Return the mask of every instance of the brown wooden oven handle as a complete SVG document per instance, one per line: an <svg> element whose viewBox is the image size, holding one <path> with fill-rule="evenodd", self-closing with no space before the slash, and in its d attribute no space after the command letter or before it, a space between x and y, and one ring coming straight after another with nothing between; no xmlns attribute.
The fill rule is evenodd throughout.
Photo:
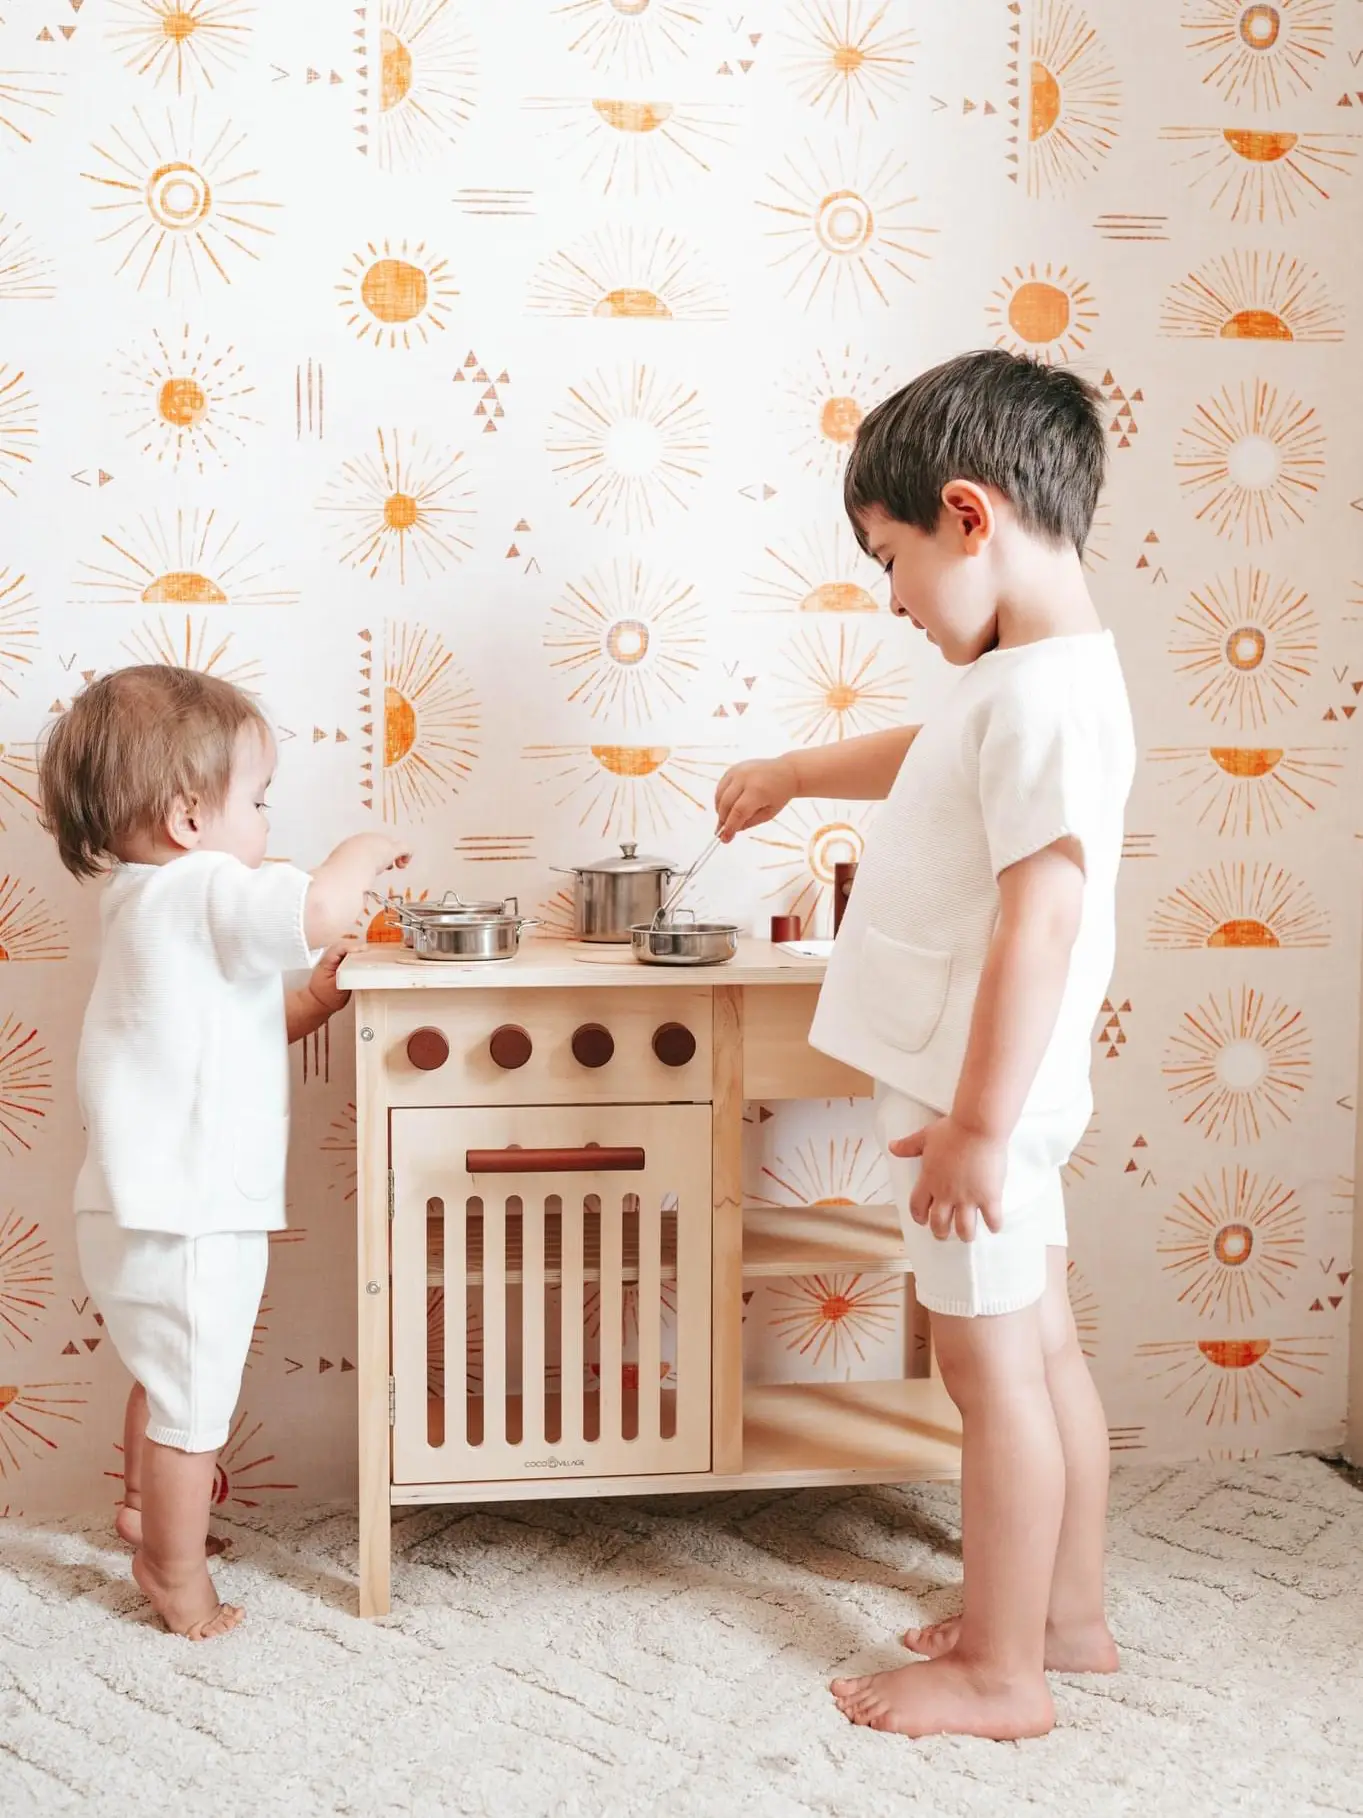
<svg viewBox="0 0 1363 1818"><path fill-rule="evenodd" d="M466 1152L465 1169L470 1175L572 1172L626 1172L643 1171L646 1165L645 1150L640 1147L610 1147L587 1145L575 1148L533 1148L471 1149Z"/></svg>

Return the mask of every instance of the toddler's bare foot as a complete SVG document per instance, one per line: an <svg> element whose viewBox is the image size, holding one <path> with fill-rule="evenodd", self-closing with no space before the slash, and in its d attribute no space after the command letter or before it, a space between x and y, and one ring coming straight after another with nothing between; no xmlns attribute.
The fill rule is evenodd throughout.
<svg viewBox="0 0 1363 1818"><path fill-rule="evenodd" d="M143 1534L141 1510L133 1508L126 1504L119 1504L116 1516L115 1527L120 1538L136 1552L141 1547ZM210 1534L205 1541L205 1552L207 1557L217 1557L229 1550L231 1542L229 1537Z"/></svg>
<svg viewBox="0 0 1363 1818"><path fill-rule="evenodd" d="M1045 1666L1048 1671L1078 1674L1109 1674L1117 1672L1120 1664L1116 1645L1105 1621L1059 1628L1048 1625L1045 1646ZM957 1644L962 1618L956 1616L931 1625L905 1631L901 1644L911 1652L934 1660L950 1653Z"/></svg>
<svg viewBox="0 0 1363 1818"><path fill-rule="evenodd" d="M1004 1742L1045 1735L1055 1726L1054 1706L1043 1674L1006 1680L984 1674L950 1655L923 1664L882 1672L866 1677L835 1680L830 1688L841 1712L854 1724L913 1737L941 1734L965 1734Z"/></svg>
<svg viewBox="0 0 1363 1818"><path fill-rule="evenodd" d="M244 1613L240 1607L223 1604L218 1598L206 1566L183 1582L172 1582L149 1562L144 1551L138 1551L132 1562L133 1576L169 1630L192 1641L213 1639L229 1632L242 1620Z"/></svg>

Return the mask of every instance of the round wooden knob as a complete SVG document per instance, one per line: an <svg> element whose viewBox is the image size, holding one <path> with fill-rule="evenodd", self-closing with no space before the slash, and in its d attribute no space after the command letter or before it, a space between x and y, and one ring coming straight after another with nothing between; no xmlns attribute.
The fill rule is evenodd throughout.
<svg viewBox="0 0 1363 1818"><path fill-rule="evenodd" d="M406 1046L407 1055L412 1066L421 1071L433 1071L439 1069L449 1059L449 1041L439 1029L432 1027L424 1027L416 1030L409 1036Z"/></svg>
<svg viewBox="0 0 1363 1818"><path fill-rule="evenodd" d="M684 1025L674 1022L662 1025L656 1030L652 1039L653 1051L660 1062L666 1066L675 1068L686 1065L694 1058L697 1048L696 1038L692 1031Z"/></svg>
<svg viewBox="0 0 1363 1818"><path fill-rule="evenodd" d="M598 1024L588 1024L578 1027L571 1039L571 1048L575 1059L585 1067L593 1069L603 1067L612 1059L615 1049L614 1039L607 1028Z"/></svg>
<svg viewBox="0 0 1363 1818"><path fill-rule="evenodd" d="M489 1049L492 1060L501 1069L510 1071L523 1067L529 1060L533 1051L533 1045L530 1035L524 1028L512 1025L502 1025L495 1030L489 1040Z"/></svg>

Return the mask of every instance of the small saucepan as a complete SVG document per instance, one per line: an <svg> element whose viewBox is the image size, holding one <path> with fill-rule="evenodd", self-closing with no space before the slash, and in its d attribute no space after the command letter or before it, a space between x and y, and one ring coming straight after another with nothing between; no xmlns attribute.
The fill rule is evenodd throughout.
<svg viewBox="0 0 1363 1818"><path fill-rule="evenodd" d="M409 949L414 948L414 931L421 923L436 920L443 922L460 917L484 918L493 917L514 917L518 915L518 900L514 896L494 900L464 901L455 890L448 890L439 900L406 900L396 897L381 897L376 893L369 893L368 899L386 910L401 932L403 945Z"/></svg>
<svg viewBox="0 0 1363 1818"><path fill-rule="evenodd" d="M523 928L538 925L529 918L503 914L474 915L455 910L417 918L411 925L413 952L418 959L442 962L471 962L509 960L517 955Z"/></svg>
<svg viewBox="0 0 1363 1818"><path fill-rule="evenodd" d="M632 926L630 935L633 958L645 964L679 966L706 966L727 963L736 955L739 931L737 925L724 922L697 922L691 912L679 911L672 918Z"/></svg>

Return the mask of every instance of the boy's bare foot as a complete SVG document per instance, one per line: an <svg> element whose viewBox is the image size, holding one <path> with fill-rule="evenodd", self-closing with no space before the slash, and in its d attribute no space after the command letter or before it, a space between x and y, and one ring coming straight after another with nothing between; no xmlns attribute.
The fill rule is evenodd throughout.
<svg viewBox="0 0 1363 1818"><path fill-rule="evenodd" d="M985 1676L950 1655L923 1664L881 1672L870 1676L832 1681L831 1690L841 1712L854 1724L913 1737L960 1733L1003 1742L1046 1735L1055 1725L1054 1706L1043 1674L1005 1681Z"/></svg>
<svg viewBox="0 0 1363 1818"><path fill-rule="evenodd" d="M114 1525L120 1538L136 1552L142 1546L143 1530L141 1510L133 1508L126 1504L119 1504ZM231 1545L230 1537L209 1534L205 1543L205 1553L207 1557L217 1557L228 1551Z"/></svg>
<svg viewBox="0 0 1363 1818"><path fill-rule="evenodd" d="M1110 1674L1119 1671L1120 1663L1116 1645L1106 1623L1101 1622L1061 1629L1047 1625L1045 1648L1045 1666L1048 1671L1078 1674ZM951 1653L957 1643L962 1618L956 1616L931 1625L905 1631L901 1644L911 1652L934 1660Z"/></svg>
<svg viewBox="0 0 1363 1818"><path fill-rule="evenodd" d="M242 1620L244 1613L240 1607L220 1603L206 1567L185 1581L172 1583L156 1571L143 1551L139 1551L131 1562L133 1576L169 1630L192 1641L212 1640L229 1632Z"/></svg>

